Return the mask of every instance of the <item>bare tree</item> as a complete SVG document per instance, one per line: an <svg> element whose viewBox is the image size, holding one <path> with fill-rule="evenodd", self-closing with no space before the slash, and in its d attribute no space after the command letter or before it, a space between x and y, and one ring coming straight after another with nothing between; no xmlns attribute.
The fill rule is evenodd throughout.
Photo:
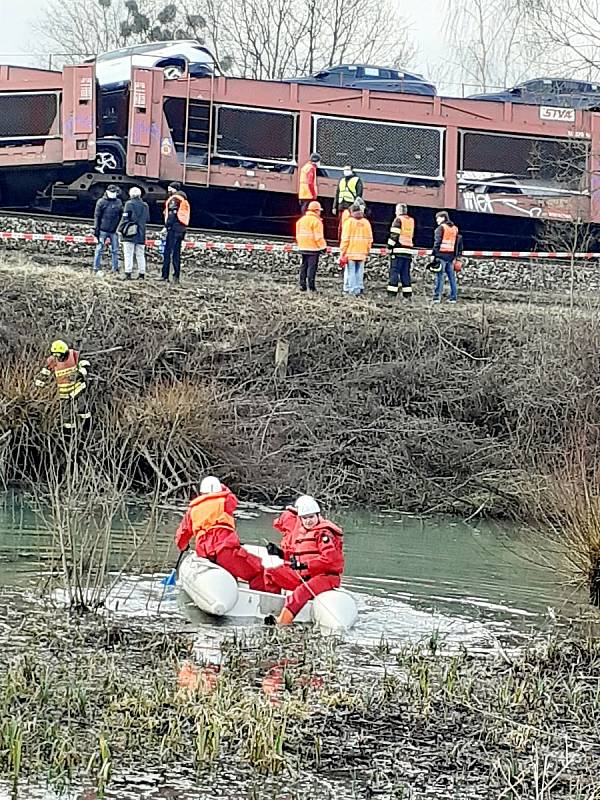
<svg viewBox="0 0 600 800"><path fill-rule="evenodd" d="M391 0L279 0L182 0L176 4L158 0L92 0L82 16L80 0L49 0L47 10L37 32L45 50L71 54L69 60L74 61L83 56L116 48L132 43L180 38L194 38L204 42L224 69L237 76L258 79L277 79L297 74L307 74L341 62L408 64L414 55L414 49L409 41L408 26Z"/></svg>
<svg viewBox="0 0 600 800"><path fill-rule="evenodd" d="M446 0L447 35L454 57L454 74L456 82L464 87L466 93L505 87L532 76L531 72L541 65L541 54L531 43L530 33L531 23L531 10L523 0Z"/></svg>
<svg viewBox="0 0 600 800"><path fill-rule="evenodd" d="M545 52L549 68L553 71L559 71L565 76L578 77L589 80L600 80L600 2L596 0L519 0L532 19L532 40L536 47Z"/></svg>
<svg viewBox="0 0 600 800"><path fill-rule="evenodd" d="M45 13L35 27L37 38L45 53L58 53L61 57L56 62L73 63L84 57L138 43L150 41L168 41L174 39L192 38L202 40L206 21L202 16L182 11L180 5L159 0L88 0L83 15L80 0L49 0Z"/></svg>

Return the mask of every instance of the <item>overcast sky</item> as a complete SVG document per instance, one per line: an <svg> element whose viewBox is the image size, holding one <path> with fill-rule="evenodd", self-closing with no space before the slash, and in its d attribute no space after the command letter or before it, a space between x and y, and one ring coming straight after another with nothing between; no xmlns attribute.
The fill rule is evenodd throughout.
<svg viewBox="0 0 600 800"><path fill-rule="evenodd" d="M35 40L30 28L31 22L46 4L46 0L0 0L0 63L13 63L26 65L36 60L30 55L35 48ZM442 0L403 0L402 7L403 14L410 19L412 33L418 52L415 63L407 66L412 66L427 74L429 66L438 65L443 61L444 45L439 17ZM91 0L81 0L82 13L85 13L85 5Z"/></svg>

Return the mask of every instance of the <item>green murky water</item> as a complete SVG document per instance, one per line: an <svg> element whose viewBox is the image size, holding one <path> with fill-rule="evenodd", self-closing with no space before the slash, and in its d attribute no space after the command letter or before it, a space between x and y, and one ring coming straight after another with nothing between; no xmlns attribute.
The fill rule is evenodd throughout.
<svg viewBox="0 0 600 800"><path fill-rule="evenodd" d="M477 649L488 648L497 638L514 644L543 628L555 612L568 616L577 612L577 604L586 600L565 590L559 569L560 554L540 537L491 523L463 523L448 519L419 519L402 515L343 514L336 517L345 529L346 585L355 592L359 606L359 621L351 636L360 642L420 638L437 631L448 644L463 644ZM131 573L117 585L111 604L116 613L137 616L161 616L190 617L200 630L215 630L215 621L184 605L176 592L164 593L159 580L176 557L170 545L180 514L165 510L160 514L156 525L149 534L146 509L132 509L126 524L117 522L112 551L112 564L117 570L135 545L141 553L131 565ZM0 582L27 590L33 589L46 569L50 542L47 524L17 498L7 497L0 505ZM250 509L237 524L243 542L263 543L265 538L278 539L271 527L274 515ZM224 626L240 624L228 619Z"/></svg>

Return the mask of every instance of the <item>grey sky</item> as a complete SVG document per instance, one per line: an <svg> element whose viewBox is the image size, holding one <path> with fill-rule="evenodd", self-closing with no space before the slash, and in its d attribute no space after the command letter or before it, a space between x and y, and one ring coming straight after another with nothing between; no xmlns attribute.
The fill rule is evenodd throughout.
<svg viewBox="0 0 600 800"><path fill-rule="evenodd" d="M0 63L33 64L39 65L39 59L30 55L35 48L35 37L31 30L31 23L46 5L46 0L0 0ZM437 73L443 61L444 45L439 17L442 0L403 0L402 11L410 20L412 35L418 50L418 54L412 66L427 74L432 68ZM81 0L82 13L85 13L85 5L91 0ZM432 79L438 80L439 76L435 74Z"/></svg>

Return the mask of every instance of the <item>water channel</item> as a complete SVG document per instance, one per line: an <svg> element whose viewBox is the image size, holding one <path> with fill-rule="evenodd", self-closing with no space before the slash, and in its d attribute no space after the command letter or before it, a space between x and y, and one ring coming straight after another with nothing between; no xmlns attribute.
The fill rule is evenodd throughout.
<svg viewBox="0 0 600 800"><path fill-rule="evenodd" d="M413 642L439 636L440 646L450 652L460 647L482 653L518 648L536 634L555 626L555 616L568 620L578 615L587 599L566 589L560 573L561 551L542 537L504 525L480 521L467 523L448 518L422 519L391 512L379 514L347 513L332 515L345 529L346 585L355 594L359 607L359 622L347 635L345 645L352 656L365 644ZM200 654L218 654L221 638L248 621L211 619L195 608L176 590L165 590L160 581L176 558L171 541L181 513L166 508L153 520L149 536L150 510L134 506L115 524L111 556L113 569L118 570L133 547L139 552L127 574L118 581L108 607L117 615L139 620L140 625L159 621L168 629L194 631ZM16 496L6 496L0 503L0 585L13 597L37 597L36 591L48 571L52 535L47 521ZM254 797L267 800L296 797L277 785L261 787L248 794L209 782L201 787L166 775L131 776L108 790L105 796L114 800L156 800L176 797L180 800ZM265 539L279 540L272 528L275 510L252 508L243 511L237 525L243 542L263 544ZM318 776L318 791L303 787L315 797L355 798L349 784L325 788L326 777ZM57 794L45 787L28 786L17 795L32 800L55 800ZM99 796L92 790L77 789L61 796L67 800L95 800ZM0 800L15 800L16 796L0 784ZM11 621L0 619L0 626L7 631Z"/></svg>
<svg viewBox="0 0 600 800"><path fill-rule="evenodd" d="M463 522L444 518L424 519L398 514L343 513L335 517L345 529L346 585L357 595L360 621L349 636L360 643L376 643L382 639L415 641L435 633L450 647L462 644L477 650L493 647L495 641L514 646L545 626L555 615L572 616L587 599L566 589L560 571L560 554L556 546L533 533L490 522ZM117 523L113 541L113 566L118 569L137 538L140 553L126 578L119 581L109 606L119 614L148 617L160 616L190 619L201 631L241 624L237 621L216 622L181 601L176 590L165 592L159 581L176 557L170 545L180 514L166 510L159 515L151 536L146 536L147 512L133 508L125 525ZM50 543L48 524L17 498L8 496L0 506L0 580L3 585L32 591L44 571ZM242 542L263 544L265 539L279 540L272 528L274 514L253 510L243 512L237 524ZM148 571L147 564L163 565L164 572Z"/></svg>

